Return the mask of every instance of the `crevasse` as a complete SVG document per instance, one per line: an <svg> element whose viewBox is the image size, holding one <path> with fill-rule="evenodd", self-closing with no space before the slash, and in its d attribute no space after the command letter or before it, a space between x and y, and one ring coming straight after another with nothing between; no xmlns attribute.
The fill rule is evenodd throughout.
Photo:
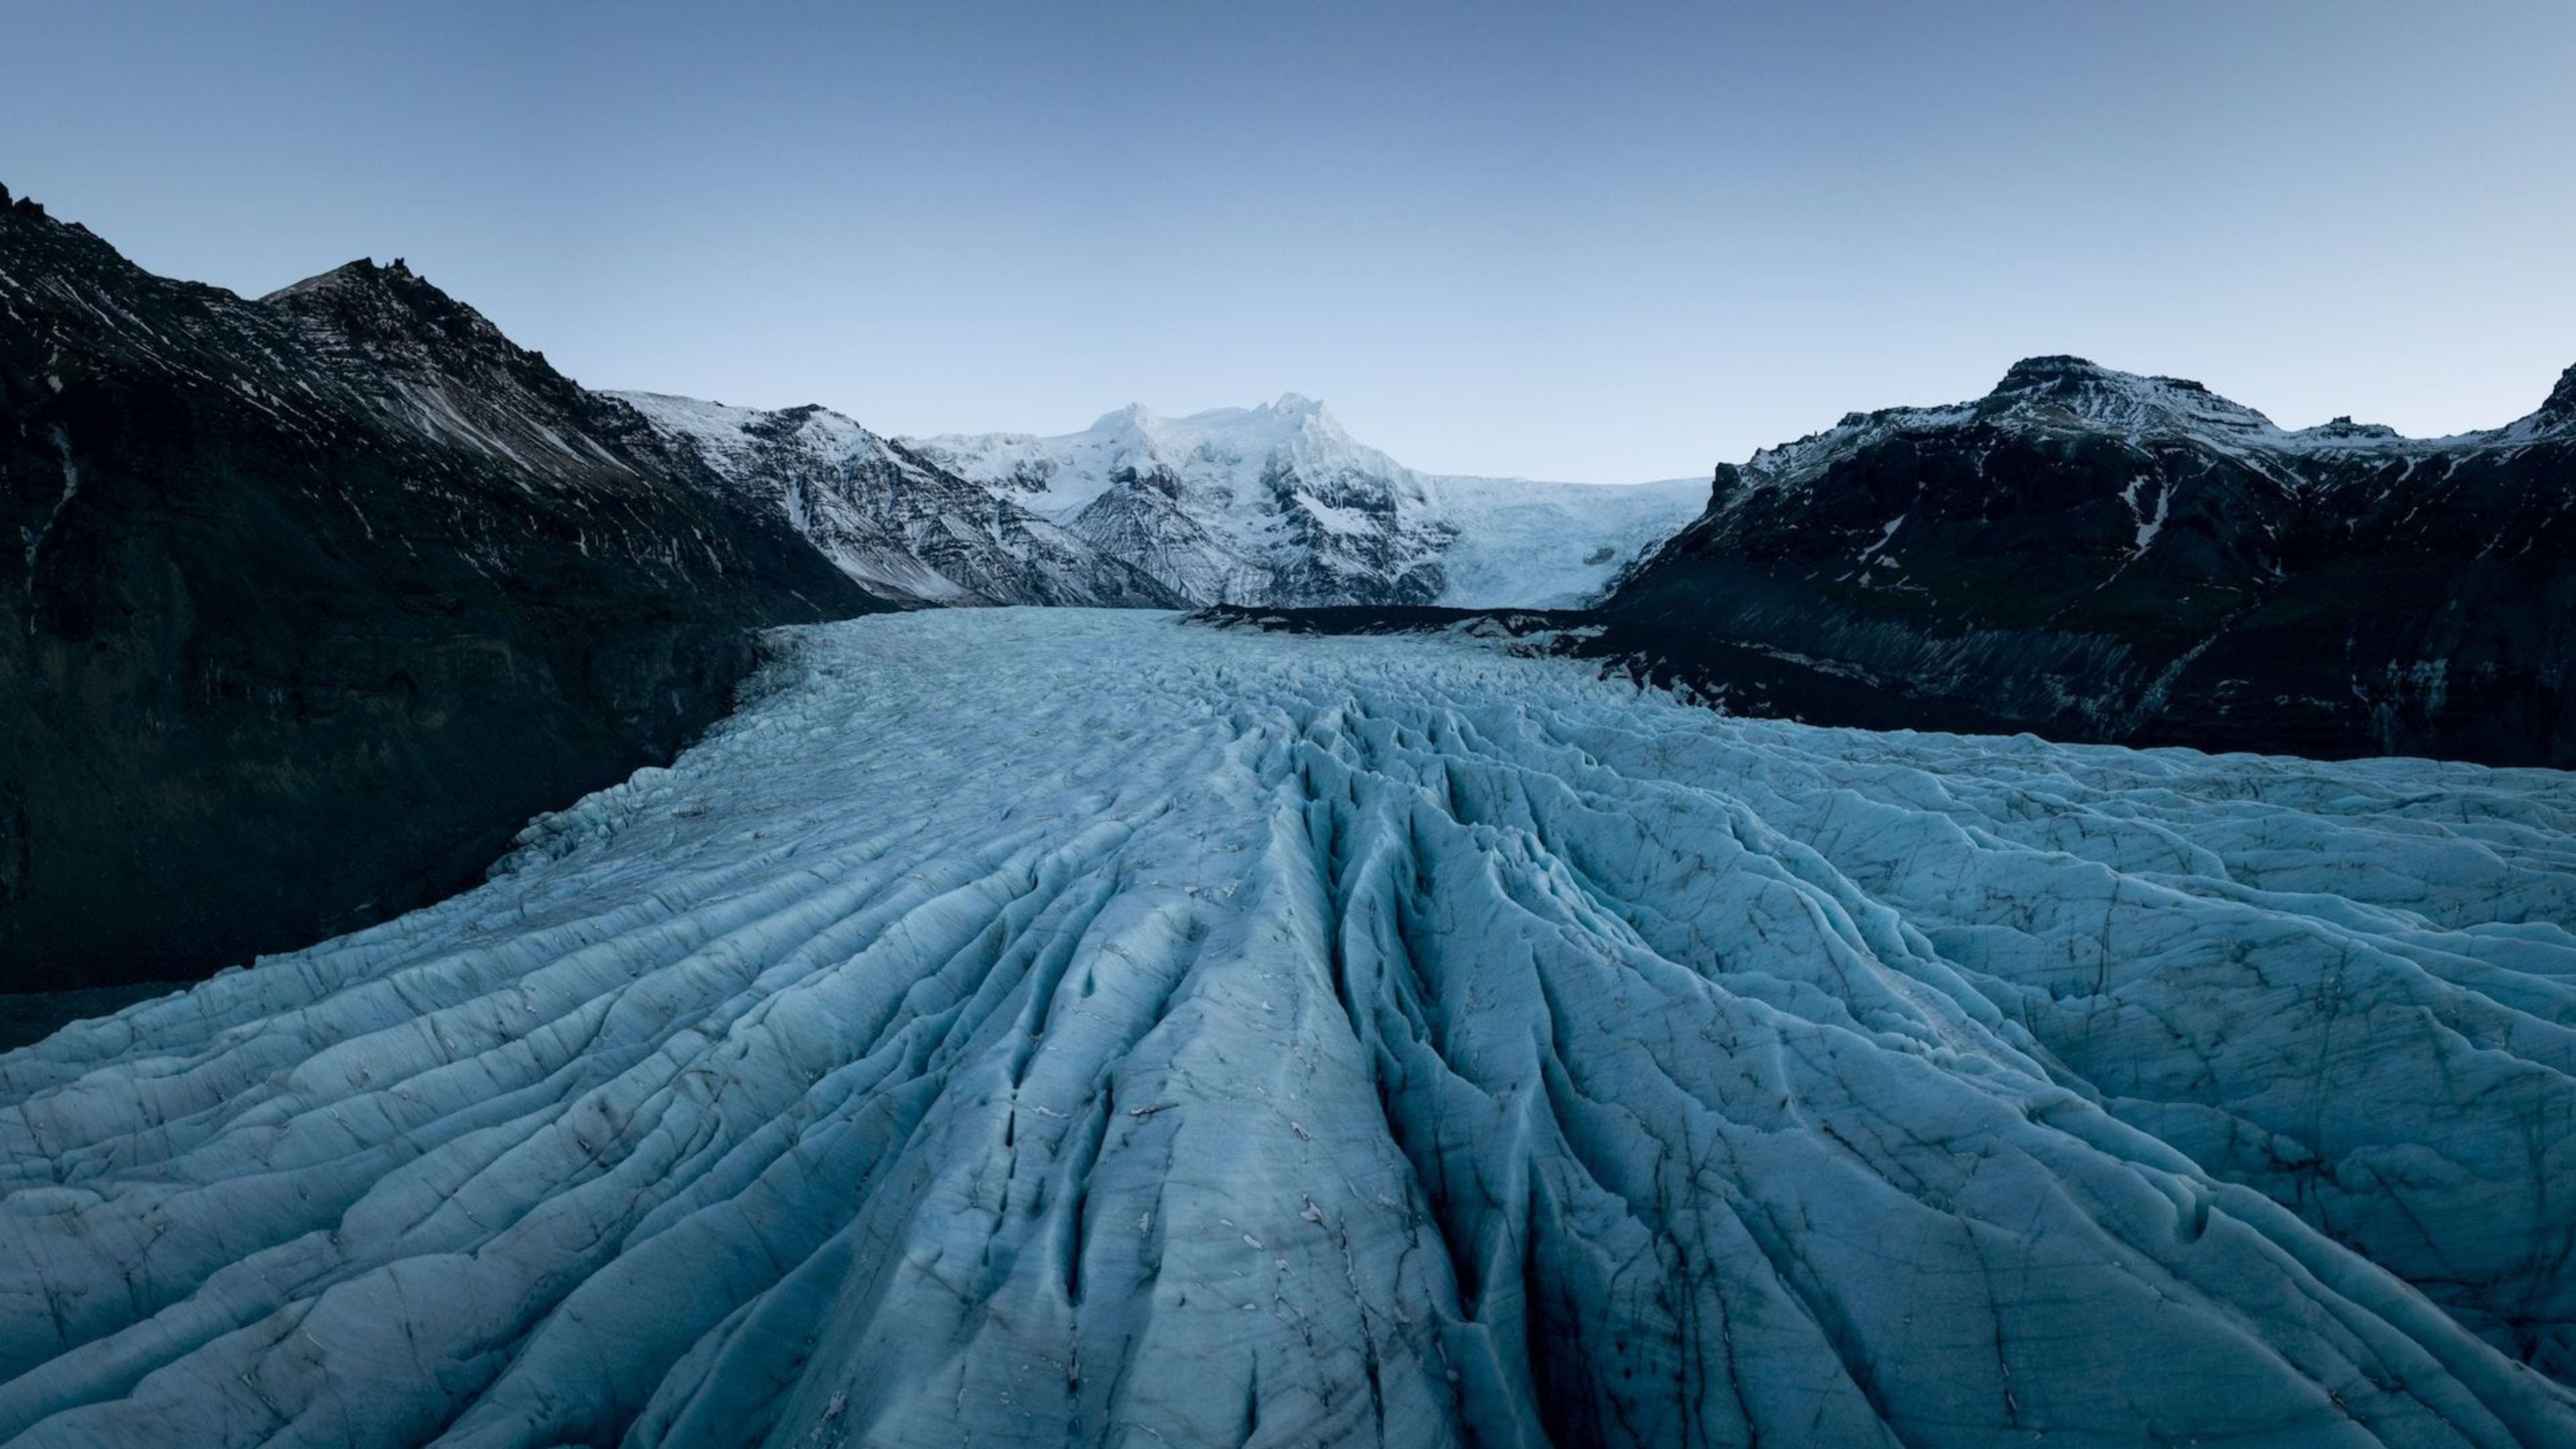
<svg viewBox="0 0 2576 1449"><path fill-rule="evenodd" d="M760 695L686 757L538 822L489 885L462 897L0 1056L0 1431L28 1443L1009 1444L2083 1443L2544 1444L2576 1437L2576 1131L2576 787L2566 776L2399 761L2338 764L1825 729L1727 718L1548 661L1447 641L1233 635L1140 613L1005 610L894 615L790 633Z"/></svg>

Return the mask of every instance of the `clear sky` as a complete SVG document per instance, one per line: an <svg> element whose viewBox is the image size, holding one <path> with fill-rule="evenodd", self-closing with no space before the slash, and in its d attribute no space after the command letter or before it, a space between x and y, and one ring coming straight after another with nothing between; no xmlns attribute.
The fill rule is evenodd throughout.
<svg viewBox="0 0 2576 1449"><path fill-rule="evenodd" d="M1299 392L1323 398L1357 436L1422 469L1618 481L1696 473L1859 409L1981 395L2017 356L2072 351L2116 367L2194 377L2293 426L2345 412L2423 434L2496 424L2531 410L2576 354L2576 3L2539 3L1381 4L1293 3L582 4L278 6L12 0L0 9L0 181L86 223L148 268L256 294L356 256L401 257L582 381L770 406L819 400L884 431L1071 430L1130 400L1175 413Z"/></svg>

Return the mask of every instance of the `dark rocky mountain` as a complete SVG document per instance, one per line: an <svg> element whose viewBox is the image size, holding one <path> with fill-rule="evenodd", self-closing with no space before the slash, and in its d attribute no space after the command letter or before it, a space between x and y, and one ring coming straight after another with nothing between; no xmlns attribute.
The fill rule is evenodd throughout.
<svg viewBox="0 0 2576 1449"><path fill-rule="evenodd" d="M2347 419L2292 432L2189 381L2118 373L2072 357L2024 360L1982 401L1850 415L1838 427L1718 469L1708 511L1639 567L1594 616L1581 649L1629 661L1744 709L1861 726L2038 732L2045 737L2312 755L2415 754L2509 764L2576 765L2576 710L2566 686L2576 655L2576 368L2530 417L2486 432L2422 441Z"/></svg>
<svg viewBox="0 0 2576 1449"><path fill-rule="evenodd" d="M147 274L90 233L22 200L0 210L0 522L16 541L0 570L0 990L185 977L400 912L473 880L528 817L663 758L723 711L755 654L750 629L885 607L624 403L586 391L404 266L355 262L259 300Z"/></svg>

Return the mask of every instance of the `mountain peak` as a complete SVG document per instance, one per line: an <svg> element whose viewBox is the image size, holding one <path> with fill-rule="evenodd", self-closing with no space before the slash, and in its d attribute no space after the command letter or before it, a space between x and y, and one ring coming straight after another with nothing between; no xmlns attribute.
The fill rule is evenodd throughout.
<svg viewBox="0 0 2576 1449"><path fill-rule="evenodd" d="M1109 431L1142 430L1160 421L1161 414L1141 402L1132 402L1122 407L1101 415L1092 425L1092 431Z"/></svg>
<svg viewBox="0 0 2576 1449"><path fill-rule="evenodd" d="M282 308L324 325L382 355L431 348L456 348L513 366L535 364L547 372L541 355L517 347L477 310L461 302L409 268L402 257L380 266L370 258L359 258L261 297L261 304Z"/></svg>
<svg viewBox="0 0 2576 1449"><path fill-rule="evenodd" d="M2063 391L2090 386L2139 390L2158 389L2207 397L2215 396L2200 381L2160 375L2141 375L2116 370L2077 356L2060 354L2028 357L2013 364L1993 391L1999 393Z"/></svg>
<svg viewBox="0 0 2576 1449"><path fill-rule="evenodd" d="M2561 375L2552 391L2543 403L2539 411L2553 420L2576 422L2576 365L2571 365Z"/></svg>
<svg viewBox="0 0 2576 1449"><path fill-rule="evenodd" d="M1317 416L1324 412L1323 404L1319 401L1293 391L1284 392L1274 401L1266 405L1265 410L1282 416Z"/></svg>
<svg viewBox="0 0 2576 1449"><path fill-rule="evenodd" d="M2085 381L2105 381L2121 376L2085 358L2063 354L2029 356L2013 363L1996 387L1996 392L2029 390L2057 384Z"/></svg>
<svg viewBox="0 0 2576 1449"><path fill-rule="evenodd" d="M2394 428L2384 424L2356 422L2350 415L2340 415L2322 424L2300 430L2294 436L2315 441L2395 441L2402 437Z"/></svg>
<svg viewBox="0 0 2576 1449"><path fill-rule="evenodd" d="M2134 427L2175 427L2216 430L2237 435L2268 434L2278 431L2262 413L2216 394L2196 380L2121 372L2069 354L2026 358L2013 365L1982 406L1984 411L2013 410L2032 404L2063 410L2089 422Z"/></svg>
<svg viewBox="0 0 2576 1449"><path fill-rule="evenodd" d="M120 267L132 267L120 253L80 222L55 218L34 196L14 195L0 186L0 231L5 231L12 247L35 247L48 254L54 264L114 264Z"/></svg>
<svg viewBox="0 0 2576 1449"><path fill-rule="evenodd" d="M280 288L259 298L262 303L277 303L294 297L357 289L375 289L382 285L382 276L397 273L407 278L412 275L400 258L391 267L379 268L371 257L362 257Z"/></svg>

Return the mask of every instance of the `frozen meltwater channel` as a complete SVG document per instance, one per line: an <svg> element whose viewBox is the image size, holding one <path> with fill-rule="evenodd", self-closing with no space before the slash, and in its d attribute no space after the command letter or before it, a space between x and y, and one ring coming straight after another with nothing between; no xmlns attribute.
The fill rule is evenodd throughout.
<svg viewBox="0 0 2576 1449"><path fill-rule="evenodd" d="M541 823L508 871L470 895L0 1057L0 1432L33 1444L1332 1444L2576 1443L2576 1089L2576 782L2407 761L2338 765L1816 729L1722 718L1549 662L1449 642L1234 635L1140 614L965 610L878 618L797 633L762 697L685 758Z"/></svg>

